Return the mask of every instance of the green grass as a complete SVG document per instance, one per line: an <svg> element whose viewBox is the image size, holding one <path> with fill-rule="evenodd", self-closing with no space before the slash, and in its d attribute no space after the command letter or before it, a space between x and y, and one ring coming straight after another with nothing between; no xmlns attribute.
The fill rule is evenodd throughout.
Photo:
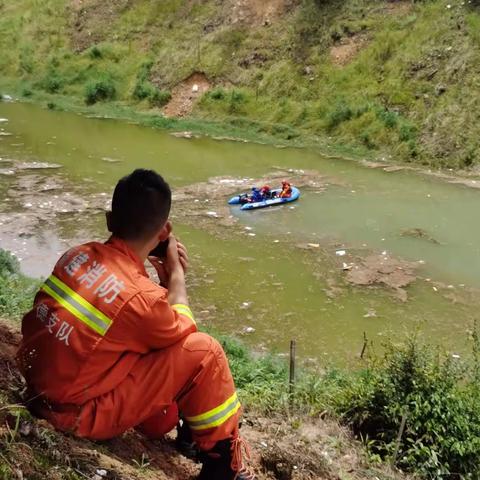
<svg viewBox="0 0 480 480"><path fill-rule="evenodd" d="M39 281L33 280L25 276L20 273L18 261L8 252L0 249L0 317L11 319L19 319L24 313L30 309L33 302L33 297L37 290L39 285Z"/></svg>
<svg viewBox="0 0 480 480"><path fill-rule="evenodd" d="M140 111L159 111L175 85L195 71L205 72L215 88L200 101L192 117L198 121L229 124L243 118L251 131L258 130L287 140L332 137L331 142L373 156L389 154L397 161L416 162L433 166L463 168L478 162L480 130L476 115L479 108L480 18L480 7L456 4L441 0L415 2L409 12L388 13L385 0L355 0L322 2L306 0L270 25L261 27L229 22L231 11L210 0L199 3L171 0L163 2L140 0L127 7L107 9L97 0L79 17L66 0L20 0L16 2L0 1L0 67L4 81L10 79L27 98L40 98L42 92L74 98L78 102L111 102ZM347 40L356 34L366 37L365 46L346 67L333 65L328 51L334 43ZM161 127L169 122L155 121Z"/></svg>

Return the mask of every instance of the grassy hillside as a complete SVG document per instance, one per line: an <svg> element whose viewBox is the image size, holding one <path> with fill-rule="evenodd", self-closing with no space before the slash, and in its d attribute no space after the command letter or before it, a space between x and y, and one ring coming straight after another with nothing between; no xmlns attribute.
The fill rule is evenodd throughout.
<svg viewBox="0 0 480 480"><path fill-rule="evenodd" d="M472 2L437 0L415 2L376 0L182 0L114 0L106 2L99 0L0 0L0 88L15 84L22 95L34 97L42 92L71 96L89 104L113 101L160 113L175 86L195 72L203 72L210 83L211 89L201 97L192 114L196 118L225 122L288 139L306 136L331 137L332 142L350 145L398 160L461 168L471 166L480 160L478 149L480 129L477 119L480 100L480 8Z"/></svg>

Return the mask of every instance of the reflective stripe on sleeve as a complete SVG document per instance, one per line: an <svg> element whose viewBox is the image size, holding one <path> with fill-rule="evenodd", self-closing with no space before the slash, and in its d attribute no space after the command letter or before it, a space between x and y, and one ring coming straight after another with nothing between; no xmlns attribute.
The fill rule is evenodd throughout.
<svg viewBox="0 0 480 480"><path fill-rule="evenodd" d="M234 393L229 399L219 406L209 411L199 415L191 417L186 417L186 420L189 426L192 430L202 430L216 427L224 423L240 409L241 404L236 393Z"/></svg>
<svg viewBox="0 0 480 480"><path fill-rule="evenodd" d="M171 307L175 310L181 315L187 316L190 320L191 319L194 324L196 324L193 314L189 306L184 304L175 304Z"/></svg>
<svg viewBox="0 0 480 480"><path fill-rule="evenodd" d="M55 276L51 275L44 283L41 288L45 292L56 300L66 309L79 320L98 333L103 336L108 330L113 321L74 291Z"/></svg>

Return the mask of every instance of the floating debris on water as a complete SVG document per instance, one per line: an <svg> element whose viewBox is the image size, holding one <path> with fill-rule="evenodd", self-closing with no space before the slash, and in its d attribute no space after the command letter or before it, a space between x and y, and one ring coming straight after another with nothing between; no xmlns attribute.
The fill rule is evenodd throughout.
<svg viewBox="0 0 480 480"><path fill-rule="evenodd" d="M46 169L57 169L62 168L62 165L53 163L42 162L38 162L34 161L35 162L20 162L15 164L15 168L19 170L25 170Z"/></svg>
<svg viewBox="0 0 480 480"><path fill-rule="evenodd" d="M105 162L112 163L118 163L122 162L122 160L114 158L106 157L102 157L101 160Z"/></svg>
<svg viewBox="0 0 480 480"><path fill-rule="evenodd" d="M438 245L441 243L440 242L431 236L428 232L421 228L410 228L412 229L407 229L402 231L400 235L403 237L409 237L426 240L427 241Z"/></svg>

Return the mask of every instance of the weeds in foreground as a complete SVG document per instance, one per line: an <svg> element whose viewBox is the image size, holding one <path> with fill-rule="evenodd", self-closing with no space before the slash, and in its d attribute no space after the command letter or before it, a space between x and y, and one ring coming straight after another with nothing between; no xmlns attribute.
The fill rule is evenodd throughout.
<svg viewBox="0 0 480 480"><path fill-rule="evenodd" d="M25 276L20 273L19 264L16 258L7 251L0 249L0 317L18 318L26 312L31 306L34 295L38 288L39 282L31 279Z"/></svg>
<svg viewBox="0 0 480 480"><path fill-rule="evenodd" d="M480 398L478 380L480 375L478 357L478 339L475 343L474 358L463 361L446 355L413 339L402 345L387 344L384 356L371 359L358 372L331 368L321 374L305 371L300 377L292 395L288 390L288 372L285 364L270 357L253 359L242 346L229 339L224 339L223 344L227 352L237 385L247 406L267 413L299 411L315 415L326 412L338 417L342 423L349 425L358 438L363 439L373 461L389 461L404 470L435 478L456 474L468 478L480 475ZM403 417L405 417L405 428L399 441L397 439Z"/></svg>

